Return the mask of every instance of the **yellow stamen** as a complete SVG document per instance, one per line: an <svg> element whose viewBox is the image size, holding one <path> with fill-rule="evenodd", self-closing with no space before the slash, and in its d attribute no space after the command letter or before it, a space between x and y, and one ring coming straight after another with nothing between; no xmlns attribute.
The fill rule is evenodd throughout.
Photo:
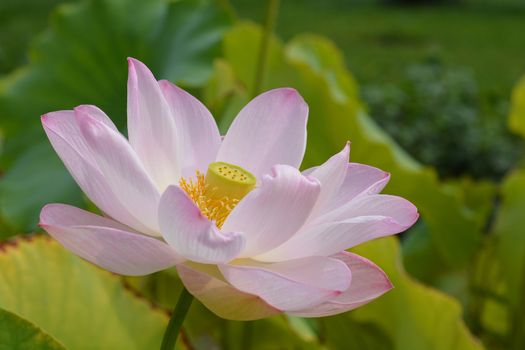
<svg viewBox="0 0 525 350"><path fill-rule="evenodd" d="M218 189L207 184L205 180L205 176L197 170L196 179L187 180L182 177L179 182L179 186L183 189L200 209L202 214L206 216L210 220L215 221L218 228L221 228L229 214L238 203L239 199L226 196L217 196Z"/></svg>

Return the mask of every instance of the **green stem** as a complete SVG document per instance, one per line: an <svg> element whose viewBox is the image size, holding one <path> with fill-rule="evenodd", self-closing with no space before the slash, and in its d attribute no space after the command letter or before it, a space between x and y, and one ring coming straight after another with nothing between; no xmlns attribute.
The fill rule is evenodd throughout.
<svg viewBox="0 0 525 350"><path fill-rule="evenodd" d="M525 348L525 318L524 314L525 306L525 296L521 295L511 313L511 330L510 335L512 344L511 349L520 350ZM521 282L521 286L520 290L525 292L525 278L522 276ZM523 262L525 266L525 261L523 261Z"/></svg>
<svg viewBox="0 0 525 350"><path fill-rule="evenodd" d="M250 350L251 348L252 337L253 323L255 321L245 321L243 325L243 327L242 331L243 331L241 343L242 347L243 350Z"/></svg>
<svg viewBox="0 0 525 350"><path fill-rule="evenodd" d="M183 287L183 288L168 325L165 331L163 339L160 350L173 350L175 346L181 327L190 307L193 300L193 296Z"/></svg>
<svg viewBox="0 0 525 350"><path fill-rule="evenodd" d="M261 43L258 58L257 67L252 94L254 96L258 95L261 91L264 83L264 79L266 74L267 66L268 50L271 39L277 18L279 6L279 0L268 0L264 26L264 29Z"/></svg>
<svg viewBox="0 0 525 350"><path fill-rule="evenodd" d="M221 349L228 349L229 347L230 342L229 339L230 339L229 335L230 329L229 325L229 321L225 320L224 319L222 323L221 345Z"/></svg>
<svg viewBox="0 0 525 350"><path fill-rule="evenodd" d="M484 283L485 279L480 279L480 274L481 272L485 273L485 263L488 257L490 257L491 252L487 251L487 242L488 238L486 238L481 247L482 247L473 257L472 262L469 267L467 283L468 281L468 290L470 294L469 302L466 311L466 318L473 334L478 335L482 332L481 316L482 316L485 305L485 297L476 291L484 289Z"/></svg>

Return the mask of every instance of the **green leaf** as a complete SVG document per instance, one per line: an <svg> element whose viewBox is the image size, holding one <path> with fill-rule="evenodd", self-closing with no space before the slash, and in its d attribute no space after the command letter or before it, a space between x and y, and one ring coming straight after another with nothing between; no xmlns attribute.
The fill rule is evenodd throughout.
<svg viewBox="0 0 525 350"><path fill-rule="evenodd" d="M21 350L25 349L40 350L66 350L63 346L50 336L36 326L14 314L0 308L0 350Z"/></svg>
<svg viewBox="0 0 525 350"><path fill-rule="evenodd" d="M365 243L352 251L370 259L379 265L388 275L394 285L394 289L375 301L348 314L336 317L350 317L360 322L370 322L381 328L393 341L395 349L411 350L426 349L445 349L452 350L483 349L482 345L471 336L462 319L461 306L456 300L442 293L427 287L417 282L407 275L399 261L399 246L397 240L392 237Z"/></svg>
<svg viewBox="0 0 525 350"><path fill-rule="evenodd" d="M8 72L21 64L26 63L26 51L28 43L32 40L35 34L40 32L46 27L48 15L52 8L58 4L68 0L4 0L0 2L0 75Z"/></svg>
<svg viewBox="0 0 525 350"><path fill-rule="evenodd" d="M525 170L517 170L508 177L502 186L502 203L498 215L494 229L495 234L499 240L499 258L503 267L503 274L507 282L509 297L514 306L522 299L525 291L525 217L524 213L525 203Z"/></svg>
<svg viewBox="0 0 525 350"><path fill-rule="evenodd" d="M428 228L423 221L420 221L406 234L402 243L403 263L410 275L415 277L424 283L435 286L439 285L441 274L446 271L443 267L443 263L438 252L432 242Z"/></svg>
<svg viewBox="0 0 525 350"><path fill-rule="evenodd" d="M437 248L433 243L431 234L428 227L422 219L420 222L405 234L402 246L404 264L409 273L423 282L433 286L464 301L468 299L467 281L468 277L466 273L465 269L454 269L447 266ZM486 181L479 181L475 182L467 178L458 179L453 182L449 181L446 184L457 190L463 203L468 209L473 216L476 216L480 223L484 222L489 216L493 208L494 200L497 192L497 188L496 184Z"/></svg>
<svg viewBox="0 0 525 350"><path fill-rule="evenodd" d="M210 1L190 0L177 1L159 0L144 1L138 0L89 0L84 2L61 6L53 14L49 30L31 47L31 64L0 80L0 127L6 139L5 151L0 162L5 170L25 150L41 147L47 141L41 126L39 116L50 111L72 108L81 104L95 104L105 111L122 130L125 126L126 104L127 57L132 56L144 61L160 79L169 79L188 86L197 87L207 80L212 70L212 60L220 53L220 42L224 31L231 24L231 17L225 8ZM74 187L72 183L44 182L53 174L66 171L62 165L53 163L48 166L29 168L27 172L10 175L11 168L6 173L18 187L46 187L51 198L37 200L31 203L32 208L26 208L22 211L11 210L0 213L14 229L28 231L37 223L37 217L33 214L50 199L56 199L67 202ZM8 203L16 199L11 194L2 199ZM42 152L52 152L48 146ZM44 174L37 178L36 173Z"/></svg>
<svg viewBox="0 0 525 350"><path fill-rule="evenodd" d="M203 101L214 116L221 116L218 121L219 130L222 134L226 134L229 126L235 117L238 111L249 101L248 94L243 87L239 85L234 73L230 65L222 59L217 59L214 63L214 71L203 91Z"/></svg>
<svg viewBox="0 0 525 350"><path fill-rule="evenodd" d="M285 46L276 39L271 42L269 49L265 89L286 86L297 88L304 97L310 108L308 146L303 166L307 167L321 164L332 155L341 150L348 139L352 141L351 160L376 166L392 173L392 179L386 191L410 199L419 209L428 227L432 242L444 263L452 267L461 267L467 264L480 243L481 229L485 223L485 217L465 204L465 195L459 185L440 183L435 170L423 166L411 158L366 115L356 95L357 88L353 79L343 66L340 52L325 39L314 36L299 36ZM250 91L257 60L257 46L261 38L260 28L253 24L241 23L230 30L224 38L224 50L225 62L229 63L239 82L236 86L243 86L246 91ZM235 114L229 110L229 115Z"/></svg>
<svg viewBox="0 0 525 350"><path fill-rule="evenodd" d="M521 79L515 87L512 93L511 104L511 109L509 117L509 125L510 129L525 138L525 76L521 78Z"/></svg>
<svg viewBox="0 0 525 350"><path fill-rule="evenodd" d="M359 322L349 317L332 317L324 319L320 319L319 322L324 332L322 338L331 348L338 349L342 348L350 350L393 350L394 346L389 335L384 332L380 327L373 323L367 322Z"/></svg>
<svg viewBox="0 0 525 350"><path fill-rule="evenodd" d="M159 347L168 318L165 312L154 308L125 289L117 276L99 269L66 251L56 242L44 236L36 236L30 239L19 239L11 243L5 243L0 249L0 306L30 321L71 349L155 349Z"/></svg>
<svg viewBox="0 0 525 350"><path fill-rule="evenodd" d="M332 95L338 101L344 102L349 98L358 99L358 88L357 83L351 73L346 69L343 56L334 44L326 38L321 36L308 34L304 34L296 37L286 46L286 55L292 62L303 63L322 76L328 82L328 86Z"/></svg>
<svg viewBox="0 0 525 350"><path fill-rule="evenodd" d="M494 233L498 241L497 250L497 255L499 263L501 267L501 272L505 285L506 295L509 305L510 316L509 323L512 327L510 337L513 344L512 350L525 347L525 317L523 311L525 307L525 217L524 213L525 203L525 169L518 169L511 174L505 181L502 187L502 203L499 211L494 229Z"/></svg>
<svg viewBox="0 0 525 350"><path fill-rule="evenodd" d="M65 202L78 205L83 203L81 194L75 186L75 182L69 174L63 171L63 166L57 155L51 149L50 144L46 143L32 148L23 154L0 181L0 211L7 225L11 227L23 227L32 230L37 228L35 218L38 218L42 203L51 202ZM22 177L25 181L19 181Z"/></svg>

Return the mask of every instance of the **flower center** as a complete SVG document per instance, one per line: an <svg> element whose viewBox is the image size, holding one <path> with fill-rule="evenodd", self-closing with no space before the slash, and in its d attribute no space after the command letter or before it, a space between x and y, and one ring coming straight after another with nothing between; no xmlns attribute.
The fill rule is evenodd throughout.
<svg viewBox="0 0 525 350"><path fill-rule="evenodd" d="M255 187L256 181L255 176L241 167L223 162L216 162L209 165L206 176L205 176L197 170L195 179L189 179L181 178L179 182L180 187L184 190L209 220L215 221L218 228L221 228L227 217L241 199Z"/></svg>

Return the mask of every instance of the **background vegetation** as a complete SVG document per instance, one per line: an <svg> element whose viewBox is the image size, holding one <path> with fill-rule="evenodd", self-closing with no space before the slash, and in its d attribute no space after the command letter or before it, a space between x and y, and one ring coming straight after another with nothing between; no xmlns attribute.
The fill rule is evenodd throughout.
<svg viewBox="0 0 525 350"><path fill-rule="evenodd" d="M259 90L291 85L299 90L310 106L308 151L303 167L319 164L352 140L352 160L374 165L393 173L387 191L413 200L421 212L421 222L401 237L380 239L357 247L355 251L377 262L389 275L397 288L368 306L339 316L313 320L281 316L249 323L220 320L197 302L191 308L180 349L420 349L525 349L525 169L524 165L525 107L525 64L525 5L519 0L442 1L407 6L404 1L283 0L275 35L269 42L262 79L258 79L264 13L266 2L185 0L69 0L22 1L3 0L0 7L0 349L18 346L35 349L158 349L170 306L175 302L181 284L171 270L140 278L121 278L105 272L74 257L44 235L35 234L39 209L47 202L63 202L91 208L50 147L38 120L42 113L88 103L100 106L125 130L126 56L134 56L148 64L158 77L169 79L190 90L208 105L224 131L238 110Z"/></svg>

